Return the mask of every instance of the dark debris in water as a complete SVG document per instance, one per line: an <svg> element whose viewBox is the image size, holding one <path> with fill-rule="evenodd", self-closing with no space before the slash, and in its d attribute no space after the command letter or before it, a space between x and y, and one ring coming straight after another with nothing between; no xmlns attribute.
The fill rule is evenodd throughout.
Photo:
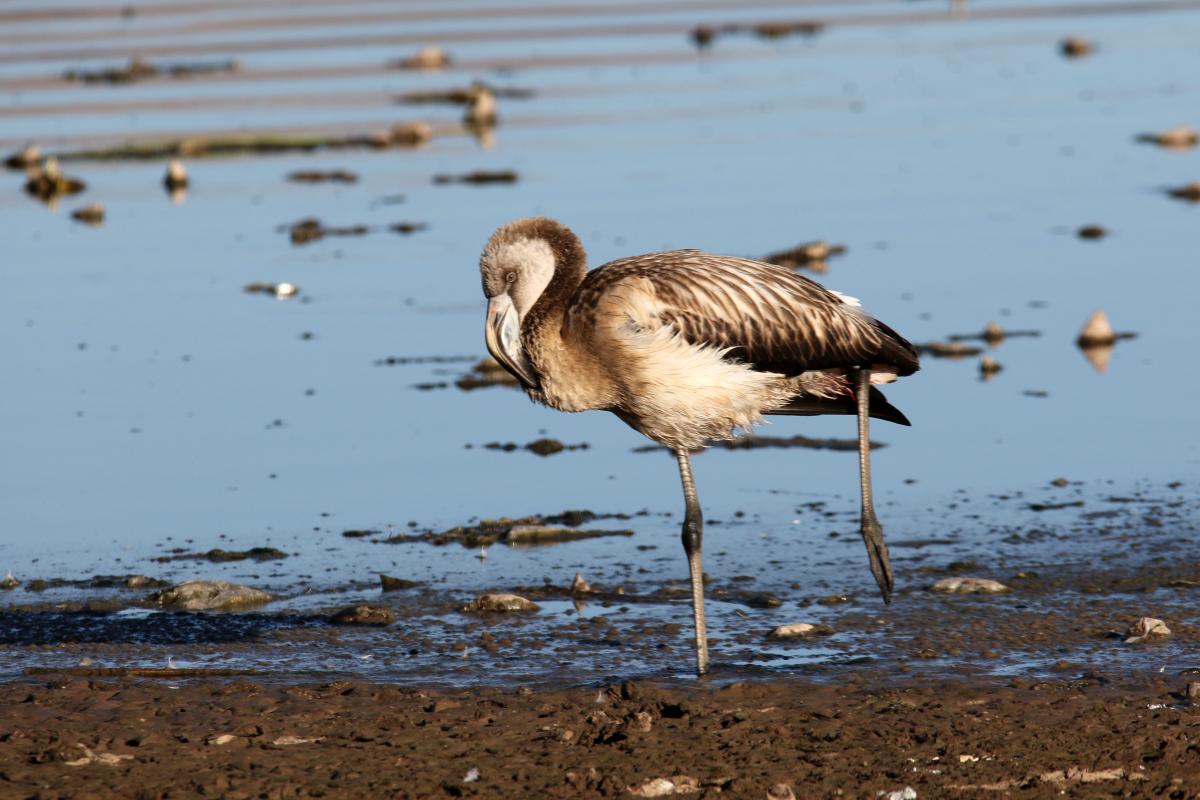
<svg viewBox="0 0 1200 800"><path fill-rule="evenodd" d="M454 384L461 390L468 391L496 386L519 387L518 380L493 359L486 358L476 363L469 372L460 377Z"/></svg>
<svg viewBox="0 0 1200 800"><path fill-rule="evenodd" d="M535 96L534 90L511 87L496 87L478 83L464 89L422 90L409 92L396 96L396 102L403 104L438 104L467 105L474 101L481 90L490 91L495 98L518 99L529 99Z"/></svg>
<svg viewBox="0 0 1200 800"><path fill-rule="evenodd" d="M104 68L95 70L68 70L63 75L64 80L93 84L128 84L156 78L178 79L220 73L233 73L239 71L241 65L235 60L227 60L203 62L188 62L155 64L134 56L125 66Z"/></svg>
<svg viewBox="0 0 1200 800"><path fill-rule="evenodd" d="M517 182L519 177L515 171L509 170L479 170L461 174L438 174L433 177L433 184L440 185L458 183L478 185L495 184L513 184Z"/></svg>
<svg viewBox="0 0 1200 800"><path fill-rule="evenodd" d="M1193 203L1200 203L1200 181L1194 181L1194 182L1167 190L1167 193L1173 198Z"/></svg>
<svg viewBox="0 0 1200 800"><path fill-rule="evenodd" d="M919 353L937 358L944 358L959 359L983 354L983 348L971 345L964 344L960 341L951 341L949 342L935 342L919 343L915 346Z"/></svg>
<svg viewBox="0 0 1200 800"><path fill-rule="evenodd" d="M548 438L541 438L523 445L519 445L513 442L490 442L484 445L484 449L506 452L513 452L519 449L527 451L543 457L552 455L567 451L587 450L591 447L588 443L566 444L556 439Z"/></svg>
<svg viewBox="0 0 1200 800"><path fill-rule="evenodd" d="M306 218L288 226L282 226L288 231L292 245L298 246L305 245L332 236L362 236L379 229L363 224L343 226L328 226L315 218ZM406 235L426 229L428 227L426 223L406 222L390 223L385 229L396 234Z"/></svg>
<svg viewBox="0 0 1200 800"><path fill-rule="evenodd" d="M256 547L241 551L229 551L219 548L215 548L205 552L179 552L157 557L153 560L162 563L183 560L201 560L218 563L248 560L262 561L283 559L288 557L288 553L272 547Z"/></svg>
<svg viewBox="0 0 1200 800"><path fill-rule="evenodd" d="M377 366L401 366L427 364L463 363L476 360L477 356L459 355L431 355L429 356L390 356L378 359L373 363Z"/></svg>
<svg viewBox="0 0 1200 800"><path fill-rule="evenodd" d="M734 23L715 26L709 25L700 25L693 28L689 36L699 49L707 49L720 36L743 34L750 34L763 39L777 39L795 35L814 36L820 33L825 27L825 23L817 20L796 20L792 21L772 21L742 24Z"/></svg>
<svg viewBox="0 0 1200 800"><path fill-rule="evenodd" d="M352 184L357 183L359 177L356 173L341 169L332 170L298 170L287 174L287 180L298 183L339 183Z"/></svg>
<svg viewBox="0 0 1200 800"><path fill-rule="evenodd" d="M816 438L799 435L784 437L749 435L732 440L711 442L709 447L731 450L750 450L772 448L786 449L791 448L842 451L857 451L858 445L857 439ZM659 445L645 445L633 449L636 453L668 451L666 447ZM873 449L885 447L885 443L873 441L869 445Z"/></svg>
<svg viewBox="0 0 1200 800"><path fill-rule="evenodd" d="M631 536L632 530L599 530L581 529L583 525L600 520L629 520L636 516L646 516L650 512L642 511L635 514L615 513L599 513L588 510L566 510L555 514L538 514L517 518L502 518L482 520L474 525L460 526L446 530L394 535L383 541L390 544L413 542L425 542L439 546L456 543L468 548L485 547L499 542L508 544L547 543L605 536Z"/></svg>

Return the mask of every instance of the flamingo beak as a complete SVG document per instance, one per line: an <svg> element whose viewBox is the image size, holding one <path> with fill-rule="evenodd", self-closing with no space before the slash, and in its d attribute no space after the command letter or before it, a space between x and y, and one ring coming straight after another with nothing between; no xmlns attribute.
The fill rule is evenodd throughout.
<svg viewBox="0 0 1200 800"><path fill-rule="evenodd" d="M533 369L525 355L520 340L520 326L519 317L508 294L501 294L490 298L487 311L487 319L485 327L485 340L488 351L507 371L520 381L524 388L534 388L539 385Z"/></svg>

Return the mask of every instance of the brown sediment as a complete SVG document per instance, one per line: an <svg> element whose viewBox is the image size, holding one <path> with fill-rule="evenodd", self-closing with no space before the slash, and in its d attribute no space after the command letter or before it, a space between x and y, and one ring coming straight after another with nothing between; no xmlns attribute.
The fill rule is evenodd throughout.
<svg viewBox="0 0 1200 800"><path fill-rule="evenodd" d="M449 692L347 681L319 684L241 680L162 683L154 679L22 681L0 687L7 728L0 769L13 796L147 796L184 790L207 796L317 794L328 797L619 797L647 786L695 787L691 796L834 798L850 787L870 798L912 786L918 796L1094 797L1098 796L1189 797L1200 791L1200 768L1195 763L1189 731L1197 715L1182 677L1160 676L1124 686L1093 674L1040 681L901 681L881 676L828 685L795 680L692 687L628 683L550 691L503 688Z"/></svg>

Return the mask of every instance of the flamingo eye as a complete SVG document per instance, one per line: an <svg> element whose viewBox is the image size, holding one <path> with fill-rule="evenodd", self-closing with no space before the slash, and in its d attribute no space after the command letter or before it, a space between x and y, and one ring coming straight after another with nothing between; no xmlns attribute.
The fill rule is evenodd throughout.
<svg viewBox="0 0 1200 800"><path fill-rule="evenodd" d="M506 282L511 284L515 281L517 276L515 271L509 271L505 276Z"/></svg>

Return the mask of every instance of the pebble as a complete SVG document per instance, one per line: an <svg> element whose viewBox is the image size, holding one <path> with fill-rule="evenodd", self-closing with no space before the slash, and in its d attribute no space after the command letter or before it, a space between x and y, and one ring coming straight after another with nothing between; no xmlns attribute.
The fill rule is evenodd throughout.
<svg viewBox="0 0 1200 800"><path fill-rule="evenodd" d="M787 784L781 783L773 786L767 793L767 800L796 800L796 796L791 786Z"/></svg>
<svg viewBox="0 0 1200 800"><path fill-rule="evenodd" d="M576 573L575 577L572 583L571 590L572 594L579 594L590 593L594 591L592 587L588 582L580 573Z"/></svg>
<svg viewBox="0 0 1200 800"><path fill-rule="evenodd" d="M910 786L905 786L904 788L888 792L882 791L877 792L877 797L881 797L884 800L917 800L918 796L917 792Z"/></svg>
<svg viewBox="0 0 1200 800"><path fill-rule="evenodd" d="M420 146L427 143L432 139L433 131L430 125L424 122L417 121L403 123L393 126L390 130L388 136L389 143L393 145L412 147Z"/></svg>
<svg viewBox="0 0 1200 800"><path fill-rule="evenodd" d="M683 775L676 775L669 778L656 778L639 785L627 787L626 791L634 796L647 798L664 797L674 795L695 793L699 792L699 781L694 777Z"/></svg>
<svg viewBox="0 0 1200 800"><path fill-rule="evenodd" d="M164 186L170 191L174 192L178 190L185 189L189 186L189 179L186 167L180 159L172 159L168 164L163 181Z"/></svg>
<svg viewBox="0 0 1200 800"><path fill-rule="evenodd" d="M1125 644L1137 644L1152 640L1164 638L1171 636L1173 631L1160 619L1148 617L1142 617L1130 627L1126 633Z"/></svg>
<svg viewBox="0 0 1200 800"><path fill-rule="evenodd" d="M1083 347L1112 344L1116 341L1116 334L1103 310L1096 310L1085 323L1077 339L1078 346Z"/></svg>
<svg viewBox="0 0 1200 800"><path fill-rule="evenodd" d="M537 612L540 607L535 603L518 595L506 593L487 593L481 595L473 601L463 606L463 611L490 612Z"/></svg>
<svg viewBox="0 0 1200 800"><path fill-rule="evenodd" d="M92 203L77 209L72 212L72 218L77 221L94 226L98 226L104 223L105 215L105 208L102 203Z"/></svg>
<svg viewBox="0 0 1200 800"><path fill-rule="evenodd" d="M768 637L774 639L807 638L820 635L829 635L833 633L833 629L826 625L807 623L795 623L779 626L773 629Z"/></svg>
<svg viewBox="0 0 1200 800"><path fill-rule="evenodd" d="M1072 58L1077 58L1089 55L1094 51L1094 46L1090 41L1077 37L1072 36L1064 39L1060 42L1060 51L1065 57Z"/></svg>
<svg viewBox="0 0 1200 800"><path fill-rule="evenodd" d="M10 571L3 580L0 580L0 590L10 591L20 586L21 582L14 577Z"/></svg>
<svg viewBox="0 0 1200 800"><path fill-rule="evenodd" d="M1200 134L1194 129L1187 127L1179 127L1156 133L1146 133L1138 136L1137 140L1144 143L1154 144L1163 148L1177 150L1191 148L1200 143Z"/></svg>
<svg viewBox="0 0 1200 800"><path fill-rule="evenodd" d="M186 610L204 610L234 608L269 602L272 598L265 592L249 587L222 580L198 580L181 583L164 590L153 596L154 601L160 606Z"/></svg>
<svg viewBox="0 0 1200 800"><path fill-rule="evenodd" d="M431 70L444 68L452 62L448 53L440 47L431 46L420 49L412 55L396 63L398 67L404 69Z"/></svg>
<svg viewBox="0 0 1200 800"><path fill-rule="evenodd" d="M1200 181L1195 181L1189 184L1167 190L1169 195L1174 198L1191 202L1200 202Z"/></svg>
<svg viewBox="0 0 1200 800"><path fill-rule="evenodd" d="M1003 370L1003 366L994 358L988 355L984 355L979 362L979 370L983 378L987 379L995 375Z"/></svg>
<svg viewBox="0 0 1200 800"><path fill-rule="evenodd" d="M1009 591L1009 587L995 580L970 577L952 577L939 580L930 587L932 591L943 593L976 594L995 594Z"/></svg>

